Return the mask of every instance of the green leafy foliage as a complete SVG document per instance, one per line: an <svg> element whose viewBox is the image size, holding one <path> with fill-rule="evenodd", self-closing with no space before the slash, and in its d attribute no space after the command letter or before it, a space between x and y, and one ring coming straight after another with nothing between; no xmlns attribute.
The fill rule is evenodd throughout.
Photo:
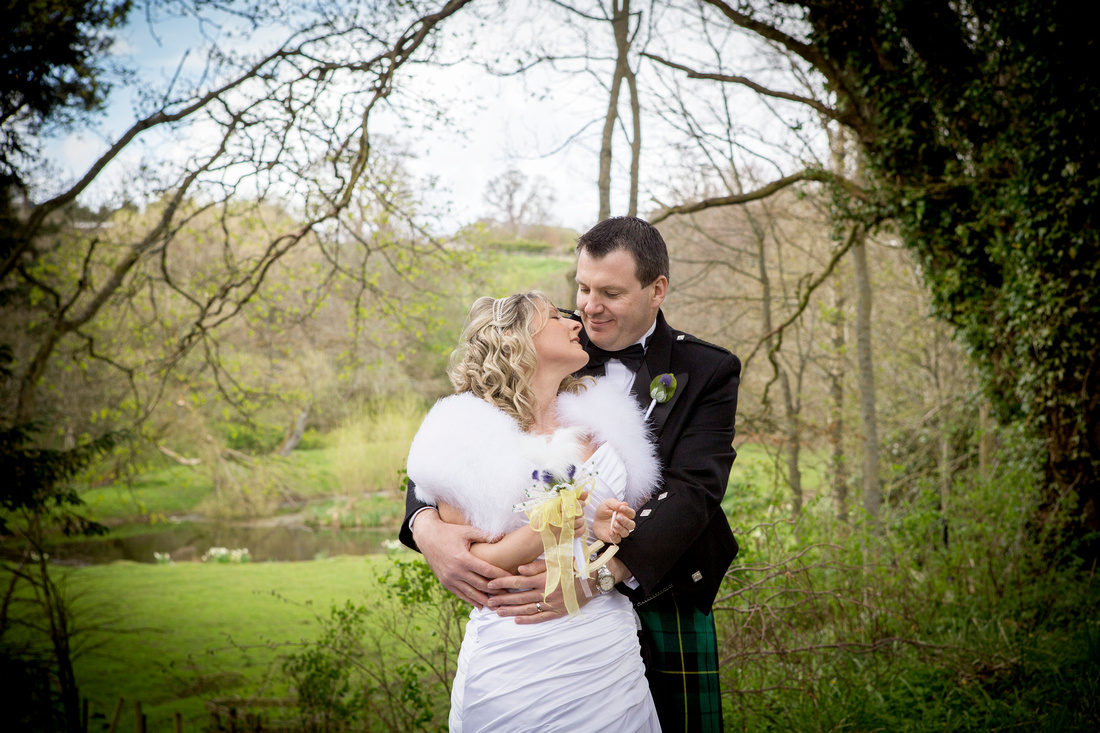
<svg viewBox="0 0 1100 733"><path fill-rule="evenodd" d="M111 432L69 449L39 448L32 440L37 431L35 424L12 424L7 416L0 420L0 474L6 478L0 490L0 536L8 541L0 561L0 572L7 589L0 601L0 658L7 667L16 667L27 692L12 715L51 730L55 717L61 721L61 729L76 731L79 723L79 702L77 686L72 664L74 641L78 631L65 587L54 580L45 548L46 534L59 529L65 536L102 534L107 529L78 512L83 503L70 482L90 461L111 448L120 435ZM10 377L11 350L0 347L0 377Z"/></svg>
<svg viewBox="0 0 1100 733"><path fill-rule="evenodd" d="M350 602L332 607L329 616L321 621L321 633L318 642L286 657L282 669L291 678L308 731L344 730L348 726L365 729L445 731L450 687L460 640L465 607L439 584L424 561L395 556L391 566L378 578L385 597L369 605Z"/></svg>
<svg viewBox="0 0 1100 733"><path fill-rule="evenodd" d="M0 472L7 478L0 494L0 506L5 511L0 516L0 535L9 533L11 529L5 516L9 512L38 512L55 515L61 529L66 534L99 534L106 530L103 526L72 512L84 503L74 488L66 482L74 477L91 461L111 448L119 437L115 434L107 434L89 443L67 450L58 450L33 447L34 430L25 426L0 427Z"/></svg>

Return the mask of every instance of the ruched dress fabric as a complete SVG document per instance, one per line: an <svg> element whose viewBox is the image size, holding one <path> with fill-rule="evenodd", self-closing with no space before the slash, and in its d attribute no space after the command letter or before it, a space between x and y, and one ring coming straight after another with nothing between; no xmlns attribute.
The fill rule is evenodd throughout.
<svg viewBox="0 0 1100 733"><path fill-rule="evenodd" d="M599 595L592 582L594 595L581 610L581 616L561 618L533 625L520 625L487 609L472 609L459 656L449 722L451 733L478 733L484 731L573 731L660 731L660 726L645 675L637 635L637 621L629 600L617 592ZM595 474L595 485L586 507L590 525L596 506L606 498L622 498L627 475L621 457L610 444L601 445L581 470ZM501 512L511 512L511 507L500 507Z"/></svg>

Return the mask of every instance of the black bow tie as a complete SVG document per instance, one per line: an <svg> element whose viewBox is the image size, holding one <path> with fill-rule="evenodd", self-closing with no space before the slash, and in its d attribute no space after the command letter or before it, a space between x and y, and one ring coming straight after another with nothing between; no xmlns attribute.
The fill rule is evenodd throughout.
<svg viewBox="0 0 1100 733"><path fill-rule="evenodd" d="M637 372L644 360L645 350L641 344L634 344L620 351L605 351L589 341L586 351L591 355L587 368L594 368L604 366L609 359L617 359L632 371Z"/></svg>

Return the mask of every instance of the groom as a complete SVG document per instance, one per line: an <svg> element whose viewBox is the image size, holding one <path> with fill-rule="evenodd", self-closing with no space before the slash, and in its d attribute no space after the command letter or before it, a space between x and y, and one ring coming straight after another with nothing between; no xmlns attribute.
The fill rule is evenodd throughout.
<svg viewBox="0 0 1100 733"><path fill-rule="evenodd" d="M633 391L643 409L650 407L650 381L668 373L675 377L675 389L667 401L655 405L648 421L657 440L663 483L652 500L637 512L635 530L621 542L619 552L606 566L610 573L598 578L601 593L614 586L633 600L642 624L641 638L651 688L663 730L721 731L722 720L717 647L712 606L723 577L738 549L721 506L735 454L732 445L741 362L726 350L669 328L660 309L668 289L669 263L664 240L654 226L634 217L615 217L599 223L580 238L577 245L577 307L586 331L582 339L591 358L582 373L605 377ZM442 523L433 509L418 502L410 489L407 499L407 517L400 536L405 545L420 550L440 581L460 598L517 618L517 623L537 623L564 615L560 598L541 604L545 570L542 562L521 568L522 576L512 576L472 556L468 544L486 539L472 528ZM537 589L503 594L506 589L532 589Z"/></svg>

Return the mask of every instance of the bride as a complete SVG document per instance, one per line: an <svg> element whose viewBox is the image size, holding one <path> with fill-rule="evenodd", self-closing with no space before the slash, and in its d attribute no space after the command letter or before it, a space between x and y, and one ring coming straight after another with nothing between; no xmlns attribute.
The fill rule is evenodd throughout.
<svg viewBox="0 0 1100 733"><path fill-rule="evenodd" d="M436 505L443 521L473 525L499 541L473 545L473 554L509 572L540 557L544 542L516 507L542 473L584 475L591 490L582 517L577 520L578 535L615 543L632 530L634 511L648 498L659 479L658 461L637 402L616 386L570 376L589 361L579 341L580 323L561 316L546 296L536 291L494 300L485 296L474 302L448 372L457 394L438 401L425 419L411 446L407 469L419 499ZM460 651L449 722L451 731L659 731L659 725L640 656L636 620L629 599L615 591L581 578L577 581L583 607L580 613L533 625L519 625L487 608L472 610ZM542 612L545 601L531 605L530 614ZM573 583L567 568L561 582Z"/></svg>

